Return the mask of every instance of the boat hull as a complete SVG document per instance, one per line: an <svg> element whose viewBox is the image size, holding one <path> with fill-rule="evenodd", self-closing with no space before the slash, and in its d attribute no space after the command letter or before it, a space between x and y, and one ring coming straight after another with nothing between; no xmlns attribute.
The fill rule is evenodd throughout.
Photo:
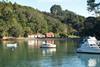
<svg viewBox="0 0 100 67"><path fill-rule="evenodd" d="M100 49L94 49L90 48L92 49L77 49L77 53L82 53L95 54L100 54Z"/></svg>
<svg viewBox="0 0 100 67"><path fill-rule="evenodd" d="M15 44L7 44L7 47L11 48L14 47L16 48L17 46L16 42Z"/></svg>
<svg viewBox="0 0 100 67"><path fill-rule="evenodd" d="M44 44L39 47L41 48L56 48L56 45L55 44L51 44L47 43L48 44Z"/></svg>
<svg viewBox="0 0 100 67"><path fill-rule="evenodd" d="M42 46L39 48L57 48L55 47L46 47Z"/></svg>
<svg viewBox="0 0 100 67"><path fill-rule="evenodd" d="M99 53L93 52L78 52L76 53L80 53L91 54L100 54L100 51Z"/></svg>

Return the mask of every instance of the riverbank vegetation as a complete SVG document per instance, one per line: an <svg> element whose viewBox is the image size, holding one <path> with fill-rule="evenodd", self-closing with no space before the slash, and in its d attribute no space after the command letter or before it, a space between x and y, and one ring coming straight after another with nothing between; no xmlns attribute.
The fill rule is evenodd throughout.
<svg viewBox="0 0 100 67"><path fill-rule="evenodd" d="M83 16L76 14L73 12L66 9L67 10L63 10L60 5L53 5L50 9L50 13L48 12L44 12L40 11L37 9L35 9L31 7L26 6L22 6L16 3L11 4L13 3L10 2L2 1L0 3L0 38L5 37L3 36L22 37L27 37L28 34L34 34L39 33L44 34L48 32L53 32L55 34L59 34L60 37L60 35L64 37L65 37L69 35L81 36L93 34L98 35L100 34L99 32L100 26L100 17L90 17L86 18Z"/></svg>
<svg viewBox="0 0 100 67"><path fill-rule="evenodd" d="M80 28L74 29L74 27L77 27L75 26L82 24L79 22L83 22L84 17L77 15L74 13L67 10L61 10L63 9L59 6L61 5L55 5L51 7L51 13L43 12L41 12L38 10L30 7L24 6L19 5L15 3L13 5L11 2L7 2L3 1L4 2L0 2L0 37L7 36L19 37L20 36L27 36L29 34L43 33L42 34L49 32L52 32L56 34L60 33L63 34L63 33L66 34L72 34L73 32L77 32L77 29L79 30Z"/></svg>

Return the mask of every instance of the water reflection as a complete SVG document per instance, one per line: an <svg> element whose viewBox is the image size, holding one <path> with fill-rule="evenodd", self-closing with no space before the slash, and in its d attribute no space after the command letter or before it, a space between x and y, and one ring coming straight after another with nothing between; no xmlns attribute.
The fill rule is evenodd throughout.
<svg viewBox="0 0 100 67"><path fill-rule="evenodd" d="M77 56L73 53L75 50L75 43L74 41L64 40L55 40L51 39L53 40L46 39L48 40L44 39L44 40L42 39L40 40L35 40L21 41L17 41L18 45L18 47L14 49L7 48L6 45L8 43L12 43L12 41L2 43L4 42L1 42L0 45L0 67L82 67L81 63L80 62L77 58ZM39 47L42 43L42 42L46 41L47 41L47 42L56 44L58 46L55 48L49 48L51 49L45 48L36 48ZM13 52L11 51L14 50Z"/></svg>
<svg viewBox="0 0 100 67"><path fill-rule="evenodd" d="M56 48L41 48L42 52L43 57L44 56L48 55L51 56L54 54L55 54L56 50Z"/></svg>
<svg viewBox="0 0 100 67"><path fill-rule="evenodd" d="M8 47L9 50L14 51L17 49L14 47Z"/></svg>
<svg viewBox="0 0 100 67"><path fill-rule="evenodd" d="M36 40L28 40L27 43L28 41L28 46L31 48L38 48L40 46L41 42L42 41Z"/></svg>
<svg viewBox="0 0 100 67"><path fill-rule="evenodd" d="M44 41L45 42L49 43L54 44L54 40L48 40L50 39L46 40L27 40L28 46L31 48L40 48L40 45L42 45Z"/></svg>
<svg viewBox="0 0 100 67"><path fill-rule="evenodd" d="M95 67L97 63L96 60L97 59L91 59L91 57L88 61L88 66L91 67Z"/></svg>
<svg viewBox="0 0 100 67"><path fill-rule="evenodd" d="M47 44L48 43L54 44L54 40L46 40Z"/></svg>
<svg viewBox="0 0 100 67"><path fill-rule="evenodd" d="M29 45L34 45L35 43L35 41L33 40L28 40L28 45L31 46Z"/></svg>
<svg viewBox="0 0 100 67"><path fill-rule="evenodd" d="M17 41L2 41L0 44L1 48L4 49L12 51L15 51L17 49L18 45L16 42Z"/></svg>
<svg viewBox="0 0 100 67"><path fill-rule="evenodd" d="M99 65L100 63L100 55L96 54L78 54L78 58L82 60L81 61L85 64L83 65L86 65L86 67L100 67Z"/></svg>

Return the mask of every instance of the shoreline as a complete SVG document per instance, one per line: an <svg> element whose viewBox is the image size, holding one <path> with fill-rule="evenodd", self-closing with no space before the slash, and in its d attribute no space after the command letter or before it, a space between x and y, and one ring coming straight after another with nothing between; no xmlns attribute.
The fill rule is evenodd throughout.
<svg viewBox="0 0 100 67"><path fill-rule="evenodd" d="M80 39L76 37L74 38L70 37L66 37L62 38L58 37L46 38L34 38L22 37L17 37L19 38L14 37L10 38L9 37L4 39L2 38L1 37L0 41L4 41L15 40L50 40L51 39L60 40L73 39Z"/></svg>

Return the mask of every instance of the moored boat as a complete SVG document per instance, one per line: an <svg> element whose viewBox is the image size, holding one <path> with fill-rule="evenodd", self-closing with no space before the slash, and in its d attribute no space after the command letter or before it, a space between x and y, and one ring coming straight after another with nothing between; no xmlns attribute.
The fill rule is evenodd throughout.
<svg viewBox="0 0 100 67"><path fill-rule="evenodd" d="M7 44L7 47L12 48L12 47L16 48L17 47L17 43L13 43L15 44Z"/></svg>
<svg viewBox="0 0 100 67"><path fill-rule="evenodd" d="M80 48L77 49L77 52L80 53L100 53L100 41L98 41L95 37L91 37L90 35L90 37L83 39L83 43L81 44Z"/></svg>
<svg viewBox="0 0 100 67"><path fill-rule="evenodd" d="M56 45L54 44L43 42L43 44L39 47L42 48L56 48Z"/></svg>

